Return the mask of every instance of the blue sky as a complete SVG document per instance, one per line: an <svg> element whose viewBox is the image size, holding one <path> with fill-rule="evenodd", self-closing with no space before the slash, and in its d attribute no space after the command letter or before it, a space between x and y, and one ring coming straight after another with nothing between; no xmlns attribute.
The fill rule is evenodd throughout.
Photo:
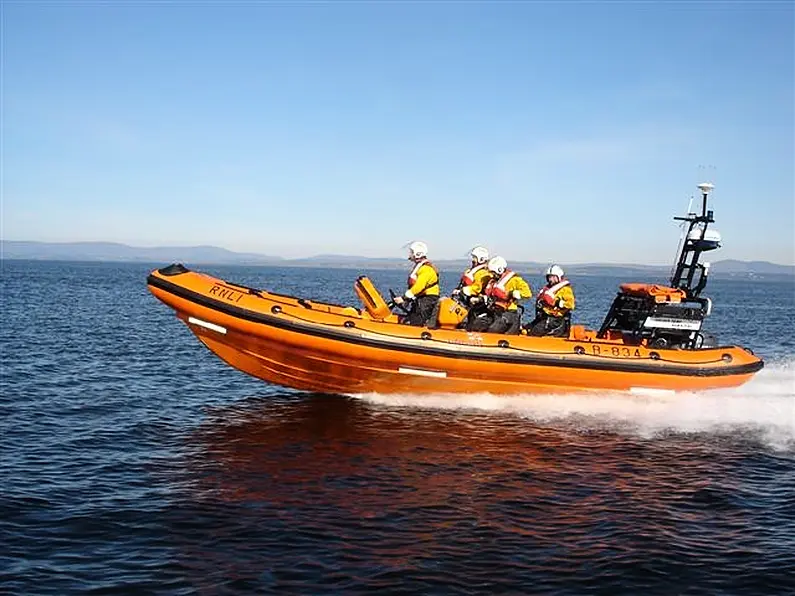
<svg viewBox="0 0 795 596"><path fill-rule="evenodd" d="M2 239L52 241L103 240L142 246L207 244L290 257L329 253L403 257L406 242L422 238L436 258L460 257L479 242L510 260L667 264L674 257L679 231L672 218L684 211L697 183L708 179L716 185L713 205L725 246L713 257L795 263L795 13L793 2L502 2L298 3L2 2Z"/></svg>

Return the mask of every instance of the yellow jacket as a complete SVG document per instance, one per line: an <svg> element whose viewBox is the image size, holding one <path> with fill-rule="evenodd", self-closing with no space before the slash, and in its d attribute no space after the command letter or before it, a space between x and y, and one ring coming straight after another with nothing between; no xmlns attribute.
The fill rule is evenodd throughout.
<svg viewBox="0 0 795 596"><path fill-rule="evenodd" d="M575 298L572 287L566 279L558 284L544 287L539 294L538 300L538 304L543 312L550 316L556 317L560 317L575 309ZM549 295L554 301L553 306L543 300L545 295Z"/></svg>
<svg viewBox="0 0 795 596"><path fill-rule="evenodd" d="M409 275L407 283L408 289L405 293L406 299L412 299L421 296L438 296L440 292L439 285L439 279L437 271L431 262L427 260L423 260L416 264Z"/></svg>
<svg viewBox="0 0 795 596"><path fill-rule="evenodd" d="M529 284L516 273L508 270L498 279L489 278L485 285L481 285L483 280L472 285L474 290L476 290L478 295L482 292L494 299L495 305L509 311L514 311L518 308L517 304L519 300L523 300L532 297L532 292Z"/></svg>
<svg viewBox="0 0 795 596"><path fill-rule="evenodd" d="M465 279L473 279L472 283L468 285L463 285L461 292L468 297L476 296L480 294L490 278L490 272L486 267L479 265L466 271L462 276L462 283L466 284ZM474 273L471 272L474 268Z"/></svg>

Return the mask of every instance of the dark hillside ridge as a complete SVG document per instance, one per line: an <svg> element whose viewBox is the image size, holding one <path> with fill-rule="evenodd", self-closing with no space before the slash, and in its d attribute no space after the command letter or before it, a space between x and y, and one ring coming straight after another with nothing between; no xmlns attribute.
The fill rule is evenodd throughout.
<svg viewBox="0 0 795 596"><path fill-rule="evenodd" d="M255 253L241 253L213 246L169 247L135 247L119 243L98 242L51 243L27 241L4 241L0 242L0 259L127 262L168 263L181 262L191 266L206 264L251 265L297 267L321 267L359 269L403 269L407 267L406 260L398 258L372 258L360 256L324 254L306 258L287 259L282 257ZM795 277L795 266L777 264L765 261L720 260L712 263L711 276L723 278L780 278ZM667 278L671 267L654 265L589 263L575 264L561 263L569 276L582 275L634 276ZM510 265L514 270L540 275L549 264L528 261L511 261ZM439 268L448 271L461 271L469 264L465 259L433 261Z"/></svg>

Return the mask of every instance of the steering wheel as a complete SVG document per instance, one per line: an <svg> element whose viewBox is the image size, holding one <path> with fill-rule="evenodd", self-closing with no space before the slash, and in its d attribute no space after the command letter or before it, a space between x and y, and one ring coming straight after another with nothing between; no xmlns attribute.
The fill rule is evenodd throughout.
<svg viewBox="0 0 795 596"><path fill-rule="evenodd" d="M395 292L390 288L389 290L390 296L390 300L388 304L390 309L396 307L401 310L404 314L409 315L409 309L405 305L405 303L401 304L394 303L397 296Z"/></svg>

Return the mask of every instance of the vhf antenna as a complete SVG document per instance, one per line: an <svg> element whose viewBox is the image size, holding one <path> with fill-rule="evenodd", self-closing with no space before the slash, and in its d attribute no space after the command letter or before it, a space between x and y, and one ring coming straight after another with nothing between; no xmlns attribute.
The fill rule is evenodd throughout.
<svg viewBox="0 0 795 596"><path fill-rule="evenodd" d="M709 265L703 265L698 262L702 252L720 247L720 235L715 231L707 238L707 229L710 223L714 222L712 210L708 210L708 195L714 189L714 185L708 182L697 185L702 194L701 214L689 212L686 217L674 217L674 219L688 224L675 269L670 281L671 287L683 289L687 293L689 298L697 297L706 284ZM701 275L697 285L693 287L693 279L697 270L701 270Z"/></svg>

